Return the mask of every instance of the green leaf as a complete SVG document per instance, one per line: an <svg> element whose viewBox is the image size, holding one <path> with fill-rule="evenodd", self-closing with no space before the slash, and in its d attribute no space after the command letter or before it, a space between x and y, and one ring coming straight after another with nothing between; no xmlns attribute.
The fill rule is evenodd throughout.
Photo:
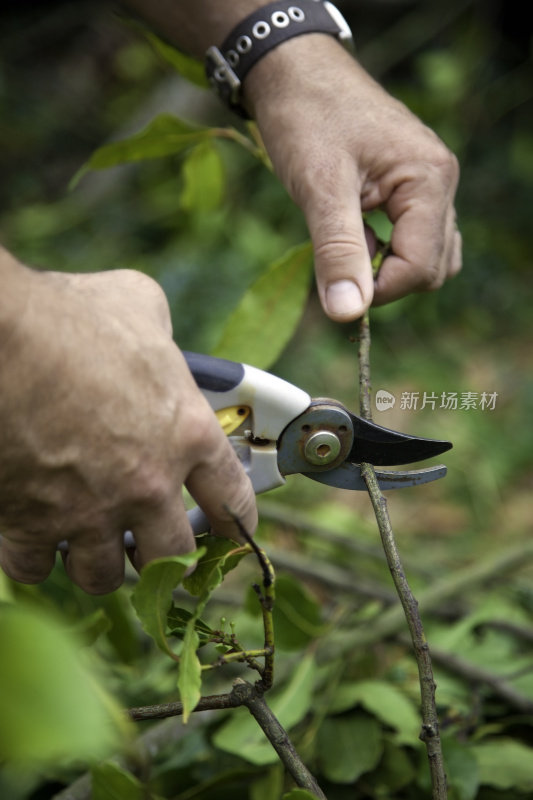
<svg viewBox="0 0 533 800"><path fill-rule="evenodd" d="M103 689L92 673L86 649L80 651L79 642L68 635L56 621L36 610L4 604L0 609L0 641L3 647L0 668L0 762L6 759L21 764L40 764L64 762L74 759L89 760L103 758L121 748L131 733L131 729L119 707Z"/></svg>
<svg viewBox="0 0 533 800"><path fill-rule="evenodd" d="M459 102L465 91L464 68L456 54L450 50L435 49L418 55L418 70L427 87L437 95L441 102L454 103Z"/></svg>
<svg viewBox="0 0 533 800"><path fill-rule="evenodd" d="M486 741L472 747L472 751L477 761L479 772L479 783L492 786L501 789L514 789L526 792L533 791L533 749L511 738L502 737L497 739Z"/></svg>
<svg viewBox="0 0 533 800"><path fill-rule="evenodd" d="M106 638L112 646L120 661L131 663L137 659L143 646L139 639L138 628L132 609L129 592L123 588L119 590L101 597L98 600L111 624L111 629L106 633Z"/></svg>
<svg viewBox="0 0 533 800"><path fill-rule="evenodd" d="M4 572L0 569L0 603L11 603L14 599L14 595L12 587L10 580Z"/></svg>
<svg viewBox="0 0 533 800"><path fill-rule="evenodd" d="M183 705L183 724L187 723L191 712L194 710L201 696L202 671L200 662L196 652L199 646L199 638L194 626L196 621L193 615L187 626L180 657L180 663L177 683Z"/></svg>
<svg viewBox="0 0 533 800"><path fill-rule="evenodd" d="M352 716L335 718L328 717L323 722L318 733L318 751L322 774L329 780L335 783L347 784L355 781L363 774L375 768L381 757L383 750L382 736L379 724L374 718L361 714L357 714Z"/></svg>
<svg viewBox="0 0 533 800"><path fill-rule="evenodd" d="M299 662L288 684L278 693L272 697L271 708L283 726L288 729L293 727L304 718L313 702L313 689L317 670L313 655L305 655Z"/></svg>
<svg viewBox="0 0 533 800"><path fill-rule="evenodd" d="M72 628L72 632L85 642L85 644L90 645L94 643L102 634L108 632L112 624L104 609L100 608L88 616L78 621Z"/></svg>
<svg viewBox="0 0 533 800"><path fill-rule="evenodd" d="M364 217L365 221L372 229L381 242L386 243L390 241L392 235L393 225L386 214L386 213L379 209L371 212L365 213Z"/></svg>
<svg viewBox="0 0 533 800"><path fill-rule="evenodd" d="M442 742L442 746L448 782L449 787L454 790L458 800L475 800L478 794L479 784L479 772L477 760L471 748L467 747L462 743L446 737Z"/></svg>
<svg viewBox="0 0 533 800"><path fill-rule="evenodd" d="M377 771L377 787L376 796L392 796L393 793L413 783L416 778L416 770L414 765L409 757L407 748L395 746L391 741L384 740L384 754ZM382 794L377 794L381 790Z"/></svg>
<svg viewBox="0 0 533 800"><path fill-rule="evenodd" d="M145 31L145 35L158 54L166 61L172 65L181 75L192 83L205 88L209 86L203 63L183 53L162 40L150 31Z"/></svg>
<svg viewBox="0 0 533 800"><path fill-rule="evenodd" d="M227 322L219 342L213 352L215 356L248 363L263 369L267 368L275 362L292 336L301 318L309 292L309 284L312 271L312 245L308 242L287 251L279 260L272 263L246 292Z"/></svg>
<svg viewBox="0 0 533 800"><path fill-rule="evenodd" d="M250 788L250 800L273 800L280 797L282 793L284 784L284 770L280 762L272 767L263 775L253 782Z"/></svg>
<svg viewBox="0 0 533 800"><path fill-rule="evenodd" d="M184 581L184 585L190 593L199 597L197 605L195 610L186 624L180 659L180 666L178 676L178 686L184 707L183 719L185 724L201 696L201 684L202 674L201 665L196 652L200 644L199 633L196 626L200 621L200 616L207 603L212 592L222 581L225 573L226 562L231 560L233 551L238 547L231 541L221 537L207 536L201 539L205 543L200 552L201 558L194 573Z"/></svg>
<svg viewBox="0 0 533 800"><path fill-rule="evenodd" d="M202 646L211 640L216 632L211 628L202 620L198 618L189 610L172 605L167 617L167 622L170 633L178 638L183 639L185 635L187 627L192 618L194 617L194 626L199 638L199 646Z"/></svg>
<svg viewBox="0 0 533 800"><path fill-rule="evenodd" d="M91 785L92 791L91 800L164 800L158 796L152 793L131 773L112 761L106 761L91 769Z"/></svg>
<svg viewBox="0 0 533 800"><path fill-rule="evenodd" d="M264 765L276 762L277 754L247 709L241 707L231 714L231 718L217 730L213 741L219 749L235 754L252 763L259 765ZM316 673L316 667L312 656L305 656L298 665L289 683L281 689L269 695L269 706L285 730L289 730L302 720L313 703L313 690Z"/></svg>
<svg viewBox="0 0 533 800"><path fill-rule="evenodd" d="M415 747L420 746L419 736L421 724L420 717L411 701L404 695L402 691L392 684L382 680L367 680L357 682L340 684L336 689L330 710L333 713L343 712L360 705L380 719L383 723L398 731L395 740L399 743L408 744Z"/></svg>
<svg viewBox="0 0 533 800"><path fill-rule="evenodd" d="M305 789L297 788L283 795L282 800L316 800L316 795L312 794L312 793Z"/></svg>
<svg viewBox="0 0 533 800"><path fill-rule="evenodd" d="M159 647L173 658L177 659L166 638L167 616L172 603L172 592L181 581L189 567L193 566L203 554L203 549L188 554L157 559L149 563L143 568L138 582L132 594L132 603L146 633L152 637Z"/></svg>
<svg viewBox="0 0 533 800"><path fill-rule="evenodd" d="M77 183L86 172L92 169L103 169L123 164L172 155L183 152L196 145L211 138L213 134L211 129L192 125L171 114L165 113L159 115L153 120L143 130L127 139L104 145L95 151L86 164L82 166L71 181L71 188Z"/></svg>
<svg viewBox="0 0 533 800"><path fill-rule="evenodd" d="M184 185L181 196L181 207L190 213L202 213L214 210L219 206L223 198L224 188L224 172L221 158L218 151L211 141L203 141L189 153L183 165L182 170Z"/></svg>
<svg viewBox="0 0 533 800"><path fill-rule="evenodd" d="M136 777L113 762L105 762L92 769L92 792L91 796L92 800L146 800L146 790Z"/></svg>
<svg viewBox="0 0 533 800"><path fill-rule="evenodd" d="M193 573L185 578L183 582L184 588L194 596L201 596L207 593L211 593L222 581L226 573L237 565L246 552L241 550L240 545L226 538L209 535L197 539L202 543L203 553ZM235 550L241 551L234 555Z"/></svg>
<svg viewBox="0 0 533 800"><path fill-rule="evenodd" d="M281 575L276 578L276 599L273 612L276 648L287 651L303 649L308 643L322 634L324 630L321 617L321 608L319 604L307 589L294 577L287 575ZM261 611L256 592L250 587L246 597L246 607L253 615L259 615Z"/></svg>
<svg viewBox="0 0 533 800"><path fill-rule="evenodd" d="M321 606L305 586L291 576L283 575L276 579L276 599L273 611L273 616L276 639L276 646L286 650L295 650L304 648L308 643L322 634L325 628L322 623Z"/></svg>

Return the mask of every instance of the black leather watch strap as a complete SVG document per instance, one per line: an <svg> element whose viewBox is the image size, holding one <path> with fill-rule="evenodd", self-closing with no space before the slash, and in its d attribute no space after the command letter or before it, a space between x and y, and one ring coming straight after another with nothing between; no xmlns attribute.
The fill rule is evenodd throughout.
<svg viewBox="0 0 533 800"><path fill-rule="evenodd" d="M240 102L241 86L246 75L253 65L268 52L286 40L300 35L319 32L333 35L350 47L353 43L350 29L339 11L332 3L321 0L279 0L257 10L237 25L227 37L220 48L210 47L206 54L206 73L211 84L224 101L235 111L242 116L248 116Z"/></svg>

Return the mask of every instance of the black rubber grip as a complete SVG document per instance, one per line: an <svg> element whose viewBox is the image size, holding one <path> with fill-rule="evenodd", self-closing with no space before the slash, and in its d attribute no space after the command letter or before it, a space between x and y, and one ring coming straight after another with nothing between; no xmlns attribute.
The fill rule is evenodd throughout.
<svg viewBox="0 0 533 800"><path fill-rule="evenodd" d="M191 372L199 388L210 391L221 393L228 392L240 384L244 377L244 366L240 363L192 352L184 351L183 354Z"/></svg>

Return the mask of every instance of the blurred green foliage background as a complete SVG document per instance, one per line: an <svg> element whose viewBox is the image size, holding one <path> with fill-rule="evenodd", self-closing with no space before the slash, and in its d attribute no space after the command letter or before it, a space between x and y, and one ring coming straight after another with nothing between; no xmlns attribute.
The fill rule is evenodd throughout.
<svg viewBox="0 0 533 800"><path fill-rule="evenodd" d="M449 477L435 485L399 492L390 498L392 520L416 590L422 592L441 578L459 575L489 556L497 560L509 547L524 548L524 563L484 584L462 582L459 593L426 612L430 641L507 676L518 673L515 684L533 704L533 652L527 638L511 639L495 625L512 619L531 632L533 601L530 542L533 507L533 377L531 371L531 310L533 298L531 223L533 168L531 29L519 2L455 0L440 5L423 0L365 0L338 3L355 32L358 57L367 69L439 134L460 159L462 175L457 201L459 225L464 239L464 270L437 293L412 296L371 313L373 386L396 395L395 408L375 413L377 423L454 442L454 450L446 456ZM4 11L0 31L0 241L26 263L48 269L83 271L128 267L143 270L161 283L171 304L176 340L184 348L208 352L216 346L226 319L247 287L288 248L307 239L305 222L278 182L252 156L232 142L217 142L215 159L196 171L197 191L191 194L181 155L86 174L72 190L69 182L99 145L137 133L157 114L166 111L205 125L238 124L209 92L184 81L137 29L105 3L26 2ZM491 800L533 796L533 775L515 767L532 757L532 710L522 713L482 686L436 664L439 696L448 742L452 798ZM264 499L261 541L277 555L279 568L296 575L296 561L346 566L347 536L361 547L349 562L355 585L371 581L389 591L386 571L375 553L377 532L366 496L351 497L296 478L274 496ZM59 569L42 588L9 587L10 592L63 610L71 621L102 611L114 622L102 645L103 658L113 663L111 683L123 703L141 705L172 692L168 671L139 641L122 593L98 601L68 587ZM357 408L356 325L336 326L325 318L312 291L301 324L273 370L314 394L333 396ZM371 765L362 784L315 762L329 780L329 798L416 798L428 795L411 750L394 747L388 738L380 774L397 776L386 784ZM245 791L239 776L215 783L222 768L198 730L162 775L158 790L163 796L220 798ZM397 642L360 651L351 664L351 678L379 677L402 686L416 698L416 677L405 647ZM308 627L331 609L332 592L349 605L343 592L307 576L304 589L286 588L288 600L308 609ZM21 788L10 776L6 798L51 798L76 772L60 772ZM495 409L444 409L439 398L452 392L497 393ZM489 748L473 762L471 748L482 739L498 753L511 742L508 773L494 776ZM274 772L258 775L250 800L273 799ZM316 721L296 733L303 750L315 759L309 733L315 723L324 744L329 732ZM386 599L358 601L356 616L370 618ZM194 792L200 762L213 785ZM420 393L417 409L401 408L403 394ZM171 779L177 774L190 794L178 794ZM312 533L313 524L335 532L332 538ZM422 409L424 393L439 399ZM302 646L315 638L305 633Z"/></svg>

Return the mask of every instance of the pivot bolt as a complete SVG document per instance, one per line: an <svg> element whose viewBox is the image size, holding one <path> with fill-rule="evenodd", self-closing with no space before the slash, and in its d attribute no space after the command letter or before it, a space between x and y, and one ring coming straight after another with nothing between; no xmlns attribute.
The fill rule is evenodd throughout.
<svg viewBox="0 0 533 800"><path fill-rule="evenodd" d="M333 432L324 430L313 433L306 439L303 450L304 456L307 462L314 465L326 465L332 463L339 455L341 448L341 443L339 437Z"/></svg>

